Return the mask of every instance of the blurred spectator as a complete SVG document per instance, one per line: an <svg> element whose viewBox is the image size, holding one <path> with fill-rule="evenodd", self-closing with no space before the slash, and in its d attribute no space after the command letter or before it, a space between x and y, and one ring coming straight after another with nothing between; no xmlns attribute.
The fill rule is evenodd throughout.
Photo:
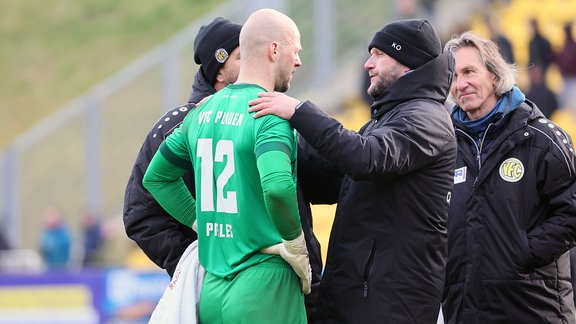
<svg viewBox="0 0 576 324"><path fill-rule="evenodd" d="M435 12L434 11L437 0L395 0L394 7L394 16L398 19L407 19L424 18L429 20L433 20Z"/></svg>
<svg viewBox="0 0 576 324"><path fill-rule="evenodd" d="M553 62L554 58L554 53L552 49L551 43L541 33L537 20L533 18L530 21L530 25L532 32L532 37L529 42L529 64L532 64L541 66L543 71L543 75L546 76L549 66Z"/></svg>
<svg viewBox="0 0 576 324"><path fill-rule="evenodd" d="M42 211L42 219L44 226L40 239L40 252L46 267L50 270L66 268L69 264L71 248L71 236L68 228L65 222L61 209L55 206L49 206Z"/></svg>
<svg viewBox="0 0 576 324"><path fill-rule="evenodd" d="M564 32L565 40L563 48L555 57L555 61L563 78L564 87L563 88L559 98L561 108L569 108L576 113L576 42L574 39L572 32L572 23L566 23L564 26Z"/></svg>
<svg viewBox="0 0 576 324"><path fill-rule="evenodd" d="M428 19L433 20L435 15L435 9L437 0L420 0L420 3L423 9L424 9L424 13L426 14Z"/></svg>
<svg viewBox="0 0 576 324"><path fill-rule="evenodd" d="M513 48L511 43L507 37L501 32L500 27L497 21L493 18L486 18L486 24L490 35L490 39L497 44L500 52L503 57L507 63L515 63L515 60L513 52Z"/></svg>
<svg viewBox="0 0 576 324"><path fill-rule="evenodd" d="M542 113L549 119L558 107L558 102L557 95L547 86L542 67L538 65L535 65L528 69L530 84L529 90L526 94L527 98L535 103Z"/></svg>
<svg viewBox="0 0 576 324"><path fill-rule="evenodd" d="M100 217L98 213L91 209L87 209L84 216L83 223L83 235L84 251L83 262L82 262L84 266L94 265L98 260L98 253L103 241L102 229Z"/></svg>
<svg viewBox="0 0 576 324"><path fill-rule="evenodd" d="M102 222L102 238L103 236L102 244L98 252L98 260L101 264L109 266L125 266L128 257L132 249L136 246L135 242L131 240L125 235L123 221L121 216L115 215L116 216L104 218Z"/></svg>
<svg viewBox="0 0 576 324"><path fill-rule="evenodd" d="M418 16L417 11L418 8L417 3L415 0L396 0L395 3L395 10L396 16L400 19L405 19L414 18Z"/></svg>
<svg viewBox="0 0 576 324"><path fill-rule="evenodd" d="M5 231L6 231L6 226L4 226L3 221L2 224L3 226L0 227L0 251L4 250L8 250L11 249L10 243Z"/></svg>

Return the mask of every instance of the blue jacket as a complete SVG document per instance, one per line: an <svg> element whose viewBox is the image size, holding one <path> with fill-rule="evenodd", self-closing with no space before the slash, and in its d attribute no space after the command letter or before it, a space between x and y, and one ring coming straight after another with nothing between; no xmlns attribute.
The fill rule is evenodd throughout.
<svg viewBox="0 0 576 324"><path fill-rule="evenodd" d="M49 269L65 269L69 264L71 249L71 237L68 228L63 224L56 227L47 229L42 232L40 242L40 251L46 265Z"/></svg>

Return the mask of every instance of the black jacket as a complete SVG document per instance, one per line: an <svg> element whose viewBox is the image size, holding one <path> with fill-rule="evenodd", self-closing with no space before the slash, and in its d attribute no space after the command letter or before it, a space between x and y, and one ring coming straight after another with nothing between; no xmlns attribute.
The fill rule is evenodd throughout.
<svg viewBox="0 0 576 324"><path fill-rule="evenodd" d="M146 137L135 162L125 190L123 217L126 232L129 237L134 240L151 261L166 271L172 277L178 262L181 256L190 243L197 239L196 233L190 228L180 223L163 209L142 184L142 179L152 158L165 138L180 125L187 114L201 99L214 93L214 89L205 79L201 73L197 73L195 79L192 93L188 104L170 109L156 123ZM189 172L183 176L184 182L191 192L195 195L194 178L193 172Z"/></svg>
<svg viewBox="0 0 576 324"><path fill-rule="evenodd" d="M181 256L190 243L197 239L196 233L190 228L180 223L163 209L142 185L142 179L152 158L163 141L174 129L178 127L189 110L194 108L194 104L188 104L170 110L157 122L147 136L137 157L125 190L123 219L127 235L134 240L151 261L168 272L171 277ZM191 192L195 193L193 173L189 172L182 178Z"/></svg>
<svg viewBox="0 0 576 324"><path fill-rule="evenodd" d="M574 245L576 237L576 162L572 141L566 133L548 119L529 101L525 101L498 122L489 126L484 136L481 154L478 146L461 126L455 123L458 142L458 154L454 187L448 219L449 246L445 300L443 304L445 323L575 323L568 249Z"/></svg>
<svg viewBox="0 0 576 324"><path fill-rule="evenodd" d="M358 133L344 129L340 123L309 102L302 103L291 119L291 123L314 148L346 174L342 184L329 244L326 265L320 288L320 314L328 323L436 323L443 291L446 254L446 215L450 191L453 185L454 164L456 156L456 142L450 117L443 104L449 91L454 65L452 53L446 53L401 77L372 105L372 118Z"/></svg>
<svg viewBox="0 0 576 324"><path fill-rule="evenodd" d="M143 251L155 264L164 269L172 276L182 253L197 236L193 230L180 223L165 211L142 185L142 179L151 159L165 138L176 128L180 125L188 112L195 107L194 103L215 92L214 88L205 80L201 73L197 73L190 98L188 104L171 109L157 122L147 136L137 157L125 191L125 195L123 219L127 235L138 244ZM313 293L306 297L307 309L313 309L322 270L322 260L320 244L313 232L313 224L310 203L321 204L335 203L335 196L339 190L340 178L321 175L314 175L305 167L298 167L298 178L307 179L297 182L297 192L300 216L309 254L313 277ZM194 177L193 172L189 172L183 178L190 191L194 194ZM307 154L298 152L304 159ZM300 144L305 148L305 143Z"/></svg>

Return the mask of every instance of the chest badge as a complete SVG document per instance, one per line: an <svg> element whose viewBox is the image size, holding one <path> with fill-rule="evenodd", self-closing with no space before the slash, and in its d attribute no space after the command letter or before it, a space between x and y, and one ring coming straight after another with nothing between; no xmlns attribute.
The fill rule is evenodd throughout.
<svg viewBox="0 0 576 324"><path fill-rule="evenodd" d="M520 180L523 176L525 171L524 167L521 161L515 158L508 158L501 164L499 169L499 173L502 179L508 182L516 182Z"/></svg>
<svg viewBox="0 0 576 324"><path fill-rule="evenodd" d="M465 182L466 180L467 167L465 165L464 167L456 169L455 171L454 178L454 184L457 184Z"/></svg>

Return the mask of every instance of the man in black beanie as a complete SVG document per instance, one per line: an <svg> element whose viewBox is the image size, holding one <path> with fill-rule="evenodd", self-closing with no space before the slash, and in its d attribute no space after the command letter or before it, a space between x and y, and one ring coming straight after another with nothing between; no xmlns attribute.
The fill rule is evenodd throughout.
<svg viewBox="0 0 576 324"><path fill-rule="evenodd" d="M443 293L447 246L446 215L453 185L456 144L451 119L444 106L451 84L455 61L451 53L442 53L440 38L427 20L412 19L391 22L375 34L368 47L370 55L364 66L370 76L370 85L367 91L374 99L371 109L371 120L357 132L345 129L340 123L309 101L301 101L279 93L262 93L249 103L256 117L272 113L290 121L292 125L322 157L331 162L344 173L338 204L329 242L326 264L320 287L320 305L317 315L322 323L437 323Z"/></svg>
<svg viewBox="0 0 576 324"><path fill-rule="evenodd" d="M164 114L154 126L147 136L137 157L125 190L123 219L127 235L134 240L151 261L165 270L172 277L178 262L184 251L197 237L196 232L180 223L165 211L142 185L142 179L151 159L167 136L180 125L187 114L198 102L229 84L235 82L238 75L240 58L239 47L239 36L242 25L233 23L229 20L219 17L208 24L201 27L195 40L194 47L195 51L194 58L196 63L200 65L200 70L196 74L191 95L186 105L175 107ZM193 172L189 172L183 178L190 191L195 192Z"/></svg>
<svg viewBox="0 0 576 324"><path fill-rule="evenodd" d="M204 98L215 93L230 84L236 82L240 65L239 36L242 25L234 23L227 19L218 17L208 24L201 27L194 41L194 61L201 66L196 74L192 92L187 104L169 110L154 126L147 136L137 157L125 191L123 218L127 235L137 243L150 260L163 269L172 277L182 254L197 237L196 232L177 221L165 211L142 185L142 179L150 161L166 137L181 124L184 118L191 109ZM312 175L302 168L298 168L298 177L307 177L297 183L298 206L312 270L312 293L305 298L307 311L314 308L322 269L322 261L320 244L313 232L313 224L310 203L334 203L336 200L328 200L327 196L332 196L338 189L338 179L327 177L320 181L313 180ZM194 194L195 190L193 172L189 172L183 178L190 191ZM327 181L334 182L327 191L322 185Z"/></svg>
<svg viewBox="0 0 576 324"><path fill-rule="evenodd" d="M212 94L230 84L235 82L238 74L240 54L239 49L239 35L242 25L234 23L227 19L217 17L210 23L201 27L194 41L194 59L195 63L200 65L199 70L195 77L192 93L188 101L193 103L197 103L205 97Z"/></svg>
<svg viewBox="0 0 576 324"><path fill-rule="evenodd" d="M369 46L369 51L375 47L382 51L400 63L411 69L416 69L441 54L442 50L441 42L436 32L427 20L421 20L412 19L408 20L403 20L391 23L385 26L375 34Z"/></svg>

